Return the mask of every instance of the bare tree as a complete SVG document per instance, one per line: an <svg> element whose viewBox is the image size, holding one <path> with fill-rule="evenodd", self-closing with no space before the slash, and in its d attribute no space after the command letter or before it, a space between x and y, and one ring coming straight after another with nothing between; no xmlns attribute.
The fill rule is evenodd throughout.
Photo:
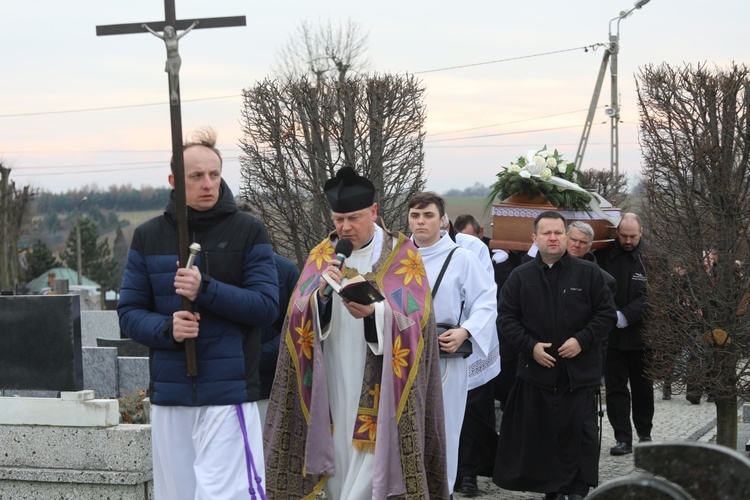
<svg viewBox="0 0 750 500"><path fill-rule="evenodd" d="M735 449L737 441L737 397L747 397L750 378L747 305L750 298L750 102L750 80L747 66L733 65L726 69L708 70L705 65L675 68L666 65L641 68L637 77L647 202L646 213L653 243L669 256L669 264L654 267L648 279L650 313L647 322L647 341L656 353L650 372L657 379L664 380L715 396L717 408L717 442Z"/></svg>
<svg viewBox="0 0 750 500"><path fill-rule="evenodd" d="M588 169L579 171L578 183L581 187L592 190L614 205L626 211L629 207L629 203L628 180L625 174L616 174L608 169Z"/></svg>
<svg viewBox="0 0 750 500"><path fill-rule="evenodd" d="M370 179L376 187L380 213L386 225L398 229L405 227L406 200L424 187L423 147L424 133L424 88L414 76L396 76L350 77L343 81L330 77L312 82L307 77L283 83L267 80L244 92L242 155L240 159L243 184L241 195L260 211L276 250L301 265L305 262L310 245L332 229L329 209L323 193L323 186L341 166L350 165Z"/></svg>
<svg viewBox="0 0 750 500"><path fill-rule="evenodd" d="M24 186L21 190L16 189L15 182L9 180L11 169L5 167L0 161L0 291L10 290L20 283L22 274L19 262L19 242L21 237L24 219L27 214L27 206L35 195L35 191L28 186Z"/></svg>
<svg viewBox="0 0 750 500"><path fill-rule="evenodd" d="M357 23L349 20L343 25L333 26L330 21L325 25L314 26L307 22L301 22L287 44L280 52L279 63L274 72L283 80L295 81L305 76L313 76L317 82L325 76L333 74L340 80L344 80L349 72L360 72L367 69L368 63L364 55L367 47L367 35Z"/></svg>

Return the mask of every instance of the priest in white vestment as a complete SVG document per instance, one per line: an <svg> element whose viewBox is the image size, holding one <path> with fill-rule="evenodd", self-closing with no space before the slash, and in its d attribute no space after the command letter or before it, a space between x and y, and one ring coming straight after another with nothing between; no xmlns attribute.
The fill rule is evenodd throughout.
<svg viewBox="0 0 750 500"><path fill-rule="evenodd" d="M438 341L426 273L419 252L405 235L388 231L378 223L374 184L345 166L325 186L325 194L331 207L335 232L311 250L291 302L284 328L285 332L264 435L264 447L268 451L266 468L269 497L313 499L322 489L330 499L377 500L393 497L408 499L448 499L443 409ZM385 299L367 304L343 300L328 283L345 286L350 279L362 275Z"/></svg>

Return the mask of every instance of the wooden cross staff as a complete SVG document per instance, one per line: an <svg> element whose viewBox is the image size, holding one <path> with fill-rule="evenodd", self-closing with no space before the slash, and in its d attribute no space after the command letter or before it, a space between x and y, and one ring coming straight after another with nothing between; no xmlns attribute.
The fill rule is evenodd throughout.
<svg viewBox="0 0 750 500"><path fill-rule="evenodd" d="M173 173L174 177L179 261L181 267L185 267L189 257L189 240L187 220L187 209L185 189L182 130L179 85L179 71L181 60L178 50L178 40L193 29L239 26L246 26L245 16L199 19L177 20L174 0L165 0L165 21L96 26L97 36L139 33L150 33L160 38L165 42L167 53L165 70L168 74L169 85ZM194 339L185 339L187 373L190 377L197 375L197 365ZM182 309L192 312L192 303L188 298L182 297ZM184 30L178 35L178 30Z"/></svg>

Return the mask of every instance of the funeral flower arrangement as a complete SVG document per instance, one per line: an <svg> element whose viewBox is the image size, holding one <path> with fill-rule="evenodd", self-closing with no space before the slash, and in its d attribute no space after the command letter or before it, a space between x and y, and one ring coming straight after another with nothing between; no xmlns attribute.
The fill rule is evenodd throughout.
<svg viewBox="0 0 750 500"><path fill-rule="evenodd" d="M540 196L543 202L547 201L556 207L569 210L588 210L591 196L577 185L578 174L574 163L565 161L560 153L556 150L550 152L545 145L541 150L530 150L525 154L511 161L510 165L501 167L501 171L497 175L497 180L491 187L491 191L488 197L488 205L492 204L496 199L503 200L513 195L520 194L526 195L531 200Z"/></svg>

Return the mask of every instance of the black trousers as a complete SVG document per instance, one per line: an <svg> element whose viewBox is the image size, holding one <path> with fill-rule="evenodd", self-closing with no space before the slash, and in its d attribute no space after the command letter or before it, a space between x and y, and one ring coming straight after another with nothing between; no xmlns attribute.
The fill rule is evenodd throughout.
<svg viewBox="0 0 750 500"><path fill-rule="evenodd" d="M463 477L470 476L492 476L497 446L498 435L495 429L496 425L494 402L494 379L487 383L474 389L468 391L465 414L459 441L457 481L459 485Z"/></svg>
<svg viewBox="0 0 750 500"><path fill-rule="evenodd" d="M518 356L506 356L501 354L501 372L494 380L494 398L501 403L501 410L505 407L510 390L515 380L517 370L518 360Z"/></svg>
<svg viewBox="0 0 750 500"><path fill-rule="evenodd" d="M645 366L647 351L642 350L624 351L609 349L605 367L606 401L608 418L614 430L615 441L632 444L633 436L630 416L632 403L632 422L638 436L650 436L653 424L654 407L653 382L645 373Z"/></svg>

